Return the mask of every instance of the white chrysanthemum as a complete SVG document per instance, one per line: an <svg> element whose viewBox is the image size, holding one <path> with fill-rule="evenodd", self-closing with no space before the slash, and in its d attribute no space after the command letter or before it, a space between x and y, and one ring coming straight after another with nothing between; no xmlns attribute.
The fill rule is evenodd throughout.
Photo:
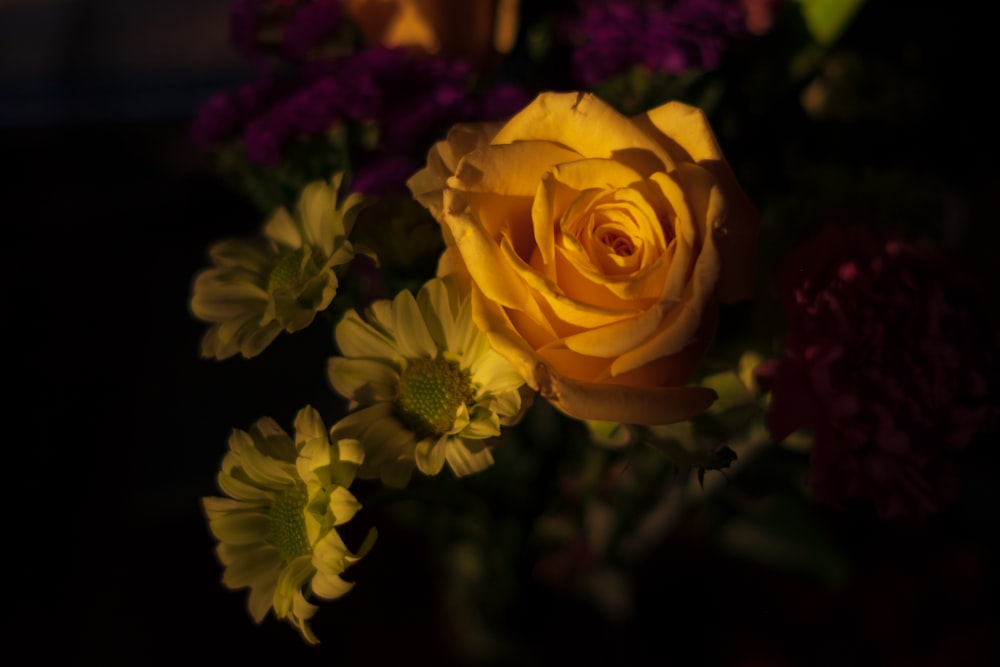
<svg viewBox="0 0 1000 667"><path fill-rule="evenodd" d="M335 390L351 400L352 413L333 426L332 433L361 440L367 453L358 475L364 478L380 477L388 486L406 486L415 466L426 475L436 475L446 462L458 476L486 469L494 461L486 440L500 434L500 427L517 419L521 412L523 379L512 365L492 349L487 338L471 321L471 299L459 293L457 282L450 278L428 280L416 297L404 290L393 299L374 302L363 320L355 311L348 312L336 327L335 338L343 356L330 359L329 376Z"/></svg>
<svg viewBox="0 0 1000 667"><path fill-rule="evenodd" d="M338 205L338 194L343 174L336 174L330 182L316 181L307 184L300 195L293 215L283 207L274 213L263 229L263 237L220 241L209 249L210 257L214 266L199 273L194 282L191 309L196 318L212 323L202 340L201 355L208 358L224 359L239 353L248 358L258 355L283 331L293 333L311 324L316 314L330 306L340 284L334 268L352 261L355 251L348 238L356 218L366 200L355 192Z"/></svg>
<svg viewBox="0 0 1000 667"><path fill-rule="evenodd" d="M377 534L372 529L356 555L347 549L335 527L349 521L362 506L348 489L364 456L363 448L357 440L343 439L332 442L319 414L308 406L295 416L295 441L270 418L259 419L247 433L234 428L217 482L228 498L208 497L202 499L212 534L220 541L216 551L225 568L222 582L230 589L250 587L248 609L255 622L260 623L272 607L277 618L286 619L298 628L309 643L319 643L307 622L318 608L307 600L311 593L323 599L339 598L354 586L339 576L369 550Z"/></svg>

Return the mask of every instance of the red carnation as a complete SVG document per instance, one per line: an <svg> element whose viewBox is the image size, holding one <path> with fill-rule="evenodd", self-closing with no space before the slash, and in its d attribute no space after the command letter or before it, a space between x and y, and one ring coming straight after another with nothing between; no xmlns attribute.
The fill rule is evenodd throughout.
<svg viewBox="0 0 1000 667"><path fill-rule="evenodd" d="M871 499L880 517L925 516L940 511L958 496L958 475L954 454L968 445L975 433L993 430L997 421L997 343L982 319L978 319L969 283L940 258L897 239L880 240L863 230L831 227L787 257L776 286L788 320L784 356L763 366L758 375L764 388L772 392L767 425L773 437L779 441L798 428L810 429L814 437L808 481L818 499L840 507L854 499Z"/></svg>

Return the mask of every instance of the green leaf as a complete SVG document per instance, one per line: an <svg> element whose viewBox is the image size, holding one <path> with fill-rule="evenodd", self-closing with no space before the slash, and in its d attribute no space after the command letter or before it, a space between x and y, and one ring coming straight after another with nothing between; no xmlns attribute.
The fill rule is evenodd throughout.
<svg viewBox="0 0 1000 667"><path fill-rule="evenodd" d="M712 438L726 438L744 430L751 419L760 412L761 406L757 396L745 385L736 371L727 371L707 376L698 383L715 390L719 397L709 409L691 420L697 433Z"/></svg>
<svg viewBox="0 0 1000 667"><path fill-rule="evenodd" d="M800 6L801 15L806 26L813 39L820 44L826 46L835 42L850 23L863 4L865 0L796 0Z"/></svg>

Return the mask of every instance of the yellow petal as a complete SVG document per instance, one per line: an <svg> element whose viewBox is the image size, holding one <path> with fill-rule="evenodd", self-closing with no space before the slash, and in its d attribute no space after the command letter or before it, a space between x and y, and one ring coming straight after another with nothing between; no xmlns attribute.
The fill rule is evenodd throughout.
<svg viewBox="0 0 1000 667"><path fill-rule="evenodd" d="M657 358L677 353L690 344L696 332L701 327L703 318L708 317L715 307L715 291L720 272L720 260L714 245L714 234L708 233L696 261L692 276L685 288L683 300L671 309L664 321L662 330L641 345L619 357L612 366L613 375L629 371ZM714 189L703 217L710 222L720 217L724 204Z"/></svg>
<svg viewBox="0 0 1000 667"><path fill-rule="evenodd" d="M428 209L435 218L440 220L443 206L442 193L448 177L454 175L460 160L466 155L476 149L487 145L502 125L501 123L461 123L453 126L449 131L445 140L436 143L429 151L425 167L416 173L407 181L407 185L416 200Z"/></svg>
<svg viewBox="0 0 1000 667"><path fill-rule="evenodd" d="M297 467L299 475L306 483L311 484L317 483L316 471L331 464L331 456L328 436L324 433L321 437L309 439L301 444L300 454L297 460Z"/></svg>
<svg viewBox="0 0 1000 667"><path fill-rule="evenodd" d="M448 435L426 438L417 443L414 454L417 468L426 475L433 476L440 472L445 462L447 450L451 446L451 442L454 438Z"/></svg>
<svg viewBox="0 0 1000 667"><path fill-rule="evenodd" d="M584 301L571 298L562 292L557 285L538 272L529 264L520 258L509 243L500 242L501 257L532 295L539 297L559 321L575 327L596 328L636 316L635 309L610 309ZM533 305L535 310L545 312L535 300L525 299ZM551 322L551 318L545 317L538 323Z"/></svg>
<svg viewBox="0 0 1000 667"><path fill-rule="evenodd" d="M312 181L304 187L298 201L298 214L303 229L309 242L322 248L324 254L329 255L338 242L342 242L346 234L341 216L337 211L337 194L329 184L321 181Z"/></svg>
<svg viewBox="0 0 1000 667"><path fill-rule="evenodd" d="M752 296L755 286L757 251L760 223L759 215L740 185L723 154L703 112L693 107L677 102L670 102L635 118L636 122L674 152L680 149L693 161L712 172L726 200L726 216L717 225L718 247L722 265L718 288L719 299L724 302L733 302Z"/></svg>
<svg viewBox="0 0 1000 667"><path fill-rule="evenodd" d="M560 348L564 347L578 353L601 358L613 358L631 351L656 334L662 325L665 310L657 303L647 310L627 319L567 336L552 344L553 347ZM538 353L544 357L544 347Z"/></svg>
<svg viewBox="0 0 1000 667"><path fill-rule="evenodd" d="M669 387L645 388L581 382L562 377L554 373L543 363L536 367L535 381L539 387L539 392L555 406L570 417L585 420L610 421L629 424L658 425L684 421L704 411L716 400L717 396L713 390L702 387Z"/></svg>
<svg viewBox="0 0 1000 667"><path fill-rule="evenodd" d="M329 509L334 518L334 525L340 525L348 521L361 509L362 505L351 492L345 488L338 486L331 491L329 497Z"/></svg>
<svg viewBox="0 0 1000 667"><path fill-rule="evenodd" d="M476 192L448 190L445 198L460 208L464 208L490 238L498 239L504 236L509 237L521 257L529 257L534 245L534 233L532 228L531 211L533 199L531 196L507 196ZM454 236L444 235L447 243L454 243Z"/></svg>
<svg viewBox="0 0 1000 667"><path fill-rule="evenodd" d="M591 93L564 93L544 92L508 122L493 139L493 145L521 141L539 140L558 143L588 158L616 158L639 166L641 161L648 161L650 155L658 161L655 171L673 168L673 160L666 150L629 119ZM636 155L640 156L638 160L629 159Z"/></svg>
<svg viewBox="0 0 1000 667"><path fill-rule="evenodd" d="M724 159L721 150L705 114L701 109L676 101L672 101L650 110L633 118L634 122L672 152L676 160L691 162Z"/></svg>
<svg viewBox="0 0 1000 667"><path fill-rule="evenodd" d="M450 190L445 193L446 207L444 221L450 230L457 248L472 279L488 298L504 306L521 310L537 321L545 321L536 303L526 295L517 274L509 269L504 260L497 242L469 213L465 200L452 194Z"/></svg>
<svg viewBox="0 0 1000 667"><path fill-rule="evenodd" d="M612 310L634 309L639 311L647 309L660 298L668 270L667 258L662 257L651 265L632 276L622 279L612 279L582 265L576 254L560 246L556 251L555 259L559 286L568 297L578 300L586 300L595 305Z"/></svg>
<svg viewBox="0 0 1000 667"><path fill-rule="evenodd" d="M226 513L218 516L209 522L211 530L218 540L232 545L248 545L262 542L270 532L270 517L264 512L253 511L253 512Z"/></svg>
<svg viewBox="0 0 1000 667"><path fill-rule="evenodd" d="M285 208L279 208L272 216L264 227L264 231L267 236L282 244L291 248L298 248L303 246L303 239L299 228L295 223L290 213Z"/></svg>
<svg viewBox="0 0 1000 667"><path fill-rule="evenodd" d="M377 329L360 317L356 311L351 310L346 313L335 328L335 339L338 347L343 355L354 358L396 359L399 355L395 341L383 332Z"/></svg>
<svg viewBox="0 0 1000 667"><path fill-rule="evenodd" d="M277 586L279 567L272 571L272 576L266 579L262 579L259 585L251 587L250 594L248 598L248 610L255 623L260 624L264 619L268 611L272 609L275 591Z"/></svg>
<svg viewBox="0 0 1000 667"><path fill-rule="evenodd" d="M331 600L341 597L351 590L355 584L341 579L339 576L318 572L314 577L311 584L313 592L320 598Z"/></svg>
<svg viewBox="0 0 1000 667"><path fill-rule="evenodd" d="M395 298L392 303L392 309L396 330L397 344L402 354L408 358L433 358L437 356L438 350L425 322L423 313L412 293L407 290L402 290Z"/></svg>
<svg viewBox="0 0 1000 667"><path fill-rule="evenodd" d="M264 543L254 545L249 548L220 543L218 547L220 559L224 562L228 563L223 576L223 584L230 588L239 588L257 585L264 581L271 579L276 580L278 573L283 565L283 559L277 550L271 545ZM233 559L228 552L232 552L239 548L239 556Z"/></svg>
<svg viewBox="0 0 1000 667"><path fill-rule="evenodd" d="M488 338L493 349L514 366L518 373L530 383L534 381L534 368L538 361L535 352L513 326L503 308L488 298L473 283L471 292L472 306L472 318L476 325ZM532 388L537 389L537 385L531 384Z"/></svg>
<svg viewBox="0 0 1000 667"><path fill-rule="evenodd" d="M491 450L486 446L474 452L462 443L449 447L447 454L447 463L456 476L464 476L478 472L492 465L494 461Z"/></svg>
<svg viewBox="0 0 1000 667"><path fill-rule="evenodd" d="M500 195L519 196L534 196L543 176L556 165L581 160L579 154L560 145L546 141L521 141L511 144L492 145L472 151L462 159L454 176L448 179L448 187L475 192L486 192Z"/></svg>
<svg viewBox="0 0 1000 667"><path fill-rule="evenodd" d="M311 406L306 406L297 413L294 420L294 427L296 446L301 450L302 445L306 442L310 440L327 438L327 430L319 413Z"/></svg>
<svg viewBox="0 0 1000 667"><path fill-rule="evenodd" d="M399 373L396 368L379 359L333 357L328 360L328 378L334 390L344 397L369 403L395 399Z"/></svg>

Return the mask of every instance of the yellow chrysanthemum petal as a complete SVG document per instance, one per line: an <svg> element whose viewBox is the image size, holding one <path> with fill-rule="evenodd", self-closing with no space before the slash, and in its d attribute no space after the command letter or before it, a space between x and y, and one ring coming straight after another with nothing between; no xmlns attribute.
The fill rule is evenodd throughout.
<svg viewBox="0 0 1000 667"><path fill-rule="evenodd" d="M448 449L447 456L447 462L450 468L454 471L456 475L461 476L472 474L488 468L494 461L492 453L490 449L484 446L477 451L473 451L470 447L452 447Z"/></svg>
<svg viewBox="0 0 1000 667"><path fill-rule="evenodd" d="M294 214L283 208L276 210L264 225L260 238L228 240L214 245L209 254L214 266L199 273L193 283L190 305L193 316L211 324L200 348L203 356L221 359L239 353L246 357L258 356L282 331L293 333L311 325L316 314L330 306L339 284L335 268L353 259L354 250L347 238L347 231L365 201L353 195L338 205L337 192L341 178L338 173L330 182L316 181L308 183L301 192Z"/></svg>
<svg viewBox="0 0 1000 667"><path fill-rule="evenodd" d="M318 641L307 622L318 608L305 599L322 565L324 576L338 575L359 558L349 552L334 527L350 520L361 506L348 489L334 480L352 477L363 456L357 441L333 442L317 411L308 405L294 417L295 433L292 439L270 418L261 418L247 432L234 430L219 478L222 491L234 490L251 500L232 498L203 498L203 504L210 530L219 542L216 552L224 567L223 584L231 588L249 588L248 609L255 622L261 622L271 608L277 617L289 620L311 644ZM318 586L327 593L332 589L324 582ZM363 546L365 551L371 547L370 535Z"/></svg>
<svg viewBox="0 0 1000 667"><path fill-rule="evenodd" d="M361 504L350 491L342 487L337 487L329 494L329 510L334 518L334 525L340 525L350 521L361 508Z"/></svg>
<svg viewBox="0 0 1000 667"><path fill-rule="evenodd" d="M334 437L359 439L366 450L358 475L366 479L378 477L388 486L406 485L414 469L435 476L447 462L450 449L470 447L468 443L498 435L501 423L513 423L521 408L520 392L525 380L512 365L492 350L486 337L472 322L472 306L463 280L449 276L429 280L415 297L404 291L391 302L382 301L374 303L365 322L352 312L336 328L358 336L340 347L346 356L330 362L332 386L349 400L353 410L332 427ZM369 354L380 349L381 356L364 357L365 361L400 370L393 376L394 386L375 393L362 377L366 367L350 356L350 351ZM452 455L453 460L462 461L464 456ZM478 464L488 460L484 457L477 457ZM371 341L361 339L367 333Z"/></svg>
<svg viewBox="0 0 1000 667"><path fill-rule="evenodd" d="M341 597L351 590L355 584L344 580L336 575L330 575L319 571L314 578L312 584L313 592L318 596L325 599L335 599Z"/></svg>

